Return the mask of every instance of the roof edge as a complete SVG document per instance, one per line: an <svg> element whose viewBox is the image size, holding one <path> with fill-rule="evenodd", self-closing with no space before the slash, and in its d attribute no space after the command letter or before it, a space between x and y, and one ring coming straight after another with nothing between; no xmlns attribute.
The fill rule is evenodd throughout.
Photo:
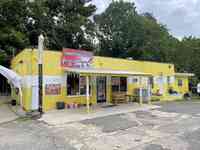
<svg viewBox="0 0 200 150"><path fill-rule="evenodd" d="M175 76L183 76L192 77L196 75L192 73L191 73L175 73Z"/></svg>

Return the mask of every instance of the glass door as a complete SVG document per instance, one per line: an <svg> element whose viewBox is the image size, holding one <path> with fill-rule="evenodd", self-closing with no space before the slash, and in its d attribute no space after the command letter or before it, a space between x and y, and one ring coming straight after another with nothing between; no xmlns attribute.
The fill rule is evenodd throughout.
<svg viewBox="0 0 200 150"><path fill-rule="evenodd" d="M97 79L97 103L102 103L106 102L106 77L97 77L96 81Z"/></svg>

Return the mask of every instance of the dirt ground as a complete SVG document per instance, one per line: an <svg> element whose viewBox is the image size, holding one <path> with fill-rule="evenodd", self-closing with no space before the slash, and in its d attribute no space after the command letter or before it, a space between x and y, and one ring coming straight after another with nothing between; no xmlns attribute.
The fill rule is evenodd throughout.
<svg viewBox="0 0 200 150"><path fill-rule="evenodd" d="M36 150L199 150L200 144L200 102L196 101L191 101L189 102L172 102L157 104L163 107L161 108L153 110L141 111L127 113L91 119L60 125L56 125L52 126L40 121L27 119L20 119L4 124L0 124L0 150L19 150L23 149Z"/></svg>

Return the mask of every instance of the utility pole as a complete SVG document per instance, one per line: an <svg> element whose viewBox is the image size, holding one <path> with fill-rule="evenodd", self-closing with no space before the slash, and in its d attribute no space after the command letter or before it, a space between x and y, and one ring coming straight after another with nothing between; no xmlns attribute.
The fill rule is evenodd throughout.
<svg viewBox="0 0 200 150"><path fill-rule="evenodd" d="M39 101L39 108L38 110L40 113L41 116L43 112L43 57L44 41L44 36L41 34L38 39L38 85L39 91L38 89Z"/></svg>

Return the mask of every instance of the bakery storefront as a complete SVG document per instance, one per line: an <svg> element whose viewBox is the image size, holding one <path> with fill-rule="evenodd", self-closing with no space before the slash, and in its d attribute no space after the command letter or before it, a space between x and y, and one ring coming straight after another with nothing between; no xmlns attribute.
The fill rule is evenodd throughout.
<svg viewBox="0 0 200 150"><path fill-rule="evenodd" d="M127 103L134 95L138 95L138 89L145 89L150 88L149 78L151 78L153 74L135 71L134 67L132 67L132 62L128 62L124 59L119 59L118 63L109 63L110 58L103 62L97 61L98 57L87 51L70 49L63 49L63 52L45 50L43 56L43 96L42 105L44 112L57 108L57 103L64 103L66 109L75 106L83 106L89 109L90 105L109 104ZM37 111L39 106L38 85L38 64L37 60L38 56L38 51L34 49L26 49L17 55L11 62L11 68L22 77L22 81L21 79L23 108L27 111ZM19 102L19 98L15 95L11 96ZM123 62L127 62L123 66L119 66ZM102 64L104 63L108 63L107 65Z"/></svg>
<svg viewBox="0 0 200 150"><path fill-rule="evenodd" d="M67 97L73 99L77 99L72 103L86 104L87 108L92 104L99 104L104 103L111 104L126 103L128 100L128 93L129 87L131 83L130 78L132 79L136 76L142 78L148 78L152 75L146 73L136 72L121 70L114 70L106 68L96 68L93 65L93 54L90 52L76 50L68 49L64 49L63 52L61 65L64 71L66 78L66 89ZM80 100L85 98L85 101Z"/></svg>

